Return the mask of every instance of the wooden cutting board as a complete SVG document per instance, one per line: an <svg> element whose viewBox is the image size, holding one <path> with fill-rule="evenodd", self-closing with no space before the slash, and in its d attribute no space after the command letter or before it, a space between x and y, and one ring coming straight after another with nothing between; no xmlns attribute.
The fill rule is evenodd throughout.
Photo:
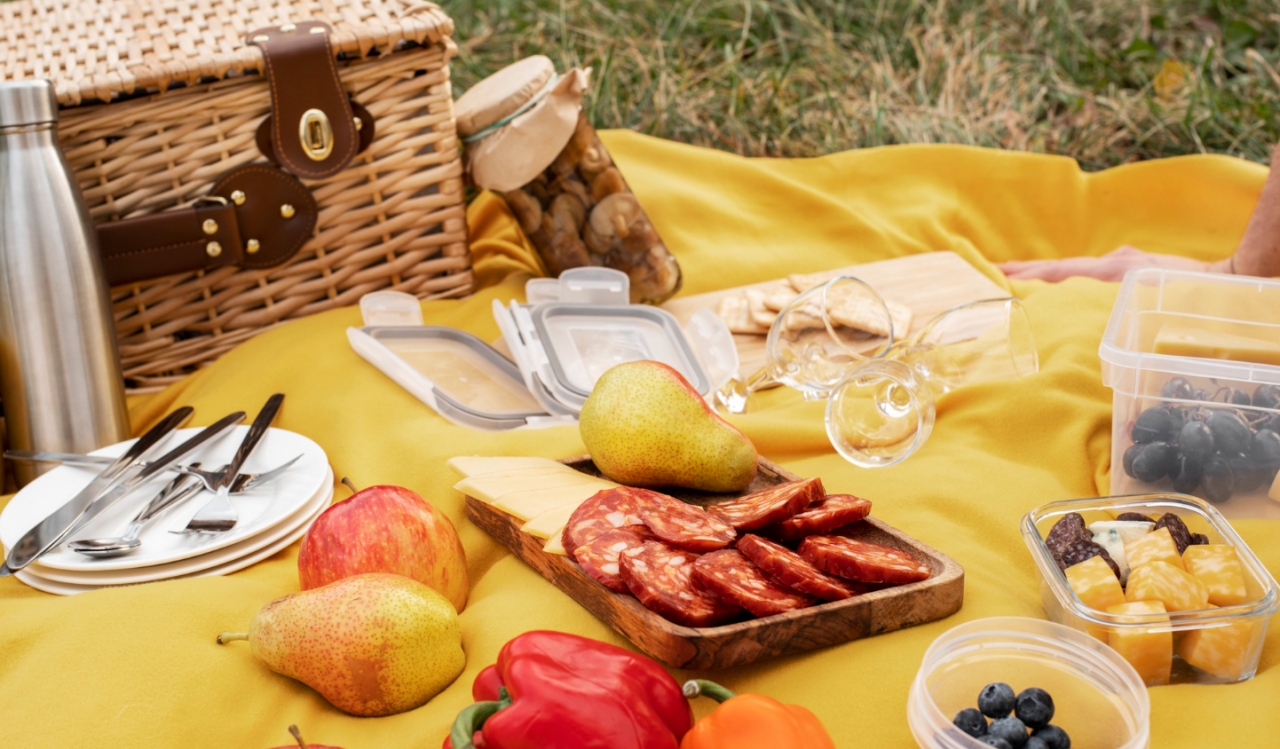
<svg viewBox="0 0 1280 749"><path fill-rule="evenodd" d="M945 618L960 609L963 601L964 571L955 561L873 517L845 527L840 534L903 550L929 565L931 577L924 581L892 587L791 612L714 627L692 628L672 623L640 604L633 596L612 591L585 574L573 558L543 552L544 541L520 530L523 521L469 495L466 499L466 516L562 591L658 661L673 668L704 669L727 668L789 653L806 651ZM704 507L800 478L761 457L756 479L744 492L723 495L676 489L669 494ZM600 475L588 456L562 462L586 474Z"/></svg>
<svg viewBox="0 0 1280 749"><path fill-rule="evenodd" d="M953 251L938 251L829 270L829 276L851 275L864 281L888 300L906 305L913 310L911 333L917 332L935 316L957 305L984 299L1008 297L1009 293L985 276ZM670 300L662 305L683 324L696 312L704 308L714 309L721 299L751 289L771 288L778 284L776 280ZM765 365L765 335L735 334L734 338L740 358L739 376L745 378Z"/></svg>

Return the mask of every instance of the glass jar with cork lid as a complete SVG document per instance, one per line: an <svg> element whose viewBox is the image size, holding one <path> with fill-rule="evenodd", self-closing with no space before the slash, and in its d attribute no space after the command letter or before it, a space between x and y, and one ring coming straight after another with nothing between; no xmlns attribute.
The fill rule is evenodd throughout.
<svg viewBox="0 0 1280 749"><path fill-rule="evenodd" d="M554 278L566 269L591 265L613 268L629 275L631 302L657 304L673 296L682 285L680 269L583 112L582 98L591 70L574 69L560 76L549 58L539 55L518 61L476 84L455 102L456 127L465 145L465 163L472 183L502 195Z"/></svg>

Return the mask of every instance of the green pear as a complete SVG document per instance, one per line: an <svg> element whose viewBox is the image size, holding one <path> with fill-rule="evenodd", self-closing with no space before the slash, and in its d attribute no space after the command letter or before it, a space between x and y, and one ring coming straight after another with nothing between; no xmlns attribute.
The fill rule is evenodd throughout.
<svg viewBox="0 0 1280 749"><path fill-rule="evenodd" d="M456 611L445 597L418 581L388 573L369 573L341 579L322 587L289 595L268 603L253 617L248 633L223 633L217 642L247 639L254 655L272 670L307 684L340 710L357 716L382 716L413 709L428 701L462 674L465 663Z"/></svg>
<svg viewBox="0 0 1280 749"><path fill-rule="evenodd" d="M755 479L758 453L750 440L740 431L717 415L679 372L657 361L636 361L613 366L600 377L580 412L580 434L596 466L606 477L623 484L642 487L677 486L713 492L729 492L743 490Z"/></svg>

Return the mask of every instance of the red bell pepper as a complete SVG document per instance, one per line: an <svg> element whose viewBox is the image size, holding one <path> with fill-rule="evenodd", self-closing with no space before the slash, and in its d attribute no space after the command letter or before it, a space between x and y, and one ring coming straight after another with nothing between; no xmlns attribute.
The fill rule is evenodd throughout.
<svg viewBox="0 0 1280 749"><path fill-rule="evenodd" d="M461 712L443 749L677 749L681 739L693 726L693 713L677 682L656 662L616 646L570 634L551 631L533 631L512 639L501 649L497 663L483 670L472 685L476 703Z"/></svg>

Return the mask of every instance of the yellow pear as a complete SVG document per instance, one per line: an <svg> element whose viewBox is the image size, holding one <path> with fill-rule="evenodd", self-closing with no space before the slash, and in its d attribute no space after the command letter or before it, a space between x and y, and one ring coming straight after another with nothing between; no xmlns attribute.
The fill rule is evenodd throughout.
<svg viewBox="0 0 1280 749"><path fill-rule="evenodd" d="M217 642L247 639L255 656L273 670L309 685L340 710L357 716L382 716L410 710L427 702L461 675L465 663L456 611L445 597L420 582L394 574L370 573L342 579L322 587L289 595L268 603L254 617L247 633L223 633Z"/></svg>
<svg viewBox="0 0 1280 749"><path fill-rule="evenodd" d="M676 486L715 492L731 492L746 488L756 476L757 452L750 440L736 428L718 416L680 373L665 364L653 361L635 361L614 366L600 377L580 412L580 434L596 466L606 477L623 484L644 487Z"/></svg>

